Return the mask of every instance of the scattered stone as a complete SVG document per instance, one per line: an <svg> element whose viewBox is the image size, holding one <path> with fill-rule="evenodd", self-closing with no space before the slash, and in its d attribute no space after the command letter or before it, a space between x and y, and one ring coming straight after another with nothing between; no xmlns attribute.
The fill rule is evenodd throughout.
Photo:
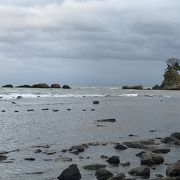
<svg viewBox="0 0 180 180"><path fill-rule="evenodd" d="M129 137L138 137L138 135L130 134L129 133Z"/></svg>
<svg viewBox="0 0 180 180"><path fill-rule="evenodd" d="M130 162L128 162L120 164L124 167L126 167L130 166Z"/></svg>
<svg viewBox="0 0 180 180"><path fill-rule="evenodd" d="M163 153L161 154L169 153L171 149L169 148L160 148L156 149L153 149L152 152L155 153L160 154Z"/></svg>
<svg viewBox="0 0 180 180"><path fill-rule="evenodd" d="M53 159L42 159L45 161L53 161Z"/></svg>
<svg viewBox="0 0 180 180"><path fill-rule="evenodd" d="M49 110L48 108L44 108L40 110L46 111Z"/></svg>
<svg viewBox="0 0 180 180"><path fill-rule="evenodd" d="M34 109L29 109L26 111L30 112L34 111Z"/></svg>
<svg viewBox="0 0 180 180"><path fill-rule="evenodd" d="M0 111L3 112L7 112L4 110Z"/></svg>
<svg viewBox="0 0 180 180"><path fill-rule="evenodd" d="M55 110L57 109L53 110L53 112L58 112L60 110Z"/></svg>
<svg viewBox="0 0 180 180"><path fill-rule="evenodd" d="M98 103L99 105L99 101L93 101L93 104L97 105Z"/></svg>
<svg viewBox="0 0 180 180"><path fill-rule="evenodd" d="M142 140L140 141L134 141L128 142L124 142L123 145L125 145L130 148L143 149L148 149L149 147L147 146L151 145L155 145L155 142L151 140Z"/></svg>
<svg viewBox="0 0 180 180"><path fill-rule="evenodd" d="M14 112L16 113L20 111L15 110Z"/></svg>
<svg viewBox="0 0 180 180"><path fill-rule="evenodd" d="M98 142L92 142L88 143L88 146L99 146L101 144Z"/></svg>
<svg viewBox="0 0 180 180"><path fill-rule="evenodd" d="M35 158L24 158L24 160L29 161L35 161Z"/></svg>
<svg viewBox="0 0 180 180"><path fill-rule="evenodd" d="M97 122L116 122L116 119L100 119L102 120L97 120Z"/></svg>
<svg viewBox="0 0 180 180"><path fill-rule="evenodd" d="M24 97L20 96L17 96L16 100L17 99L22 99Z"/></svg>
<svg viewBox="0 0 180 180"><path fill-rule="evenodd" d="M101 159L107 159L108 157L109 156L103 155L101 155Z"/></svg>
<svg viewBox="0 0 180 180"><path fill-rule="evenodd" d="M50 145L46 144L47 145L39 145L31 146L31 148L50 148Z"/></svg>
<svg viewBox="0 0 180 180"><path fill-rule="evenodd" d="M127 147L123 145L118 143L119 144L117 144L113 147L117 150L126 150L127 148Z"/></svg>
<svg viewBox="0 0 180 180"><path fill-rule="evenodd" d="M120 173L115 176L107 179L110 180L124 180L126 176L125 175L124 173Z"/></svg>
<svg viewBox="0 0 180 180"><path fill-rule="evenodd" d="M66 153L67 151L67 149L62 149L61 152Z"/></svg>
<svg viewBox="0 0 180 180"><path fill-rule="evenodd" d="M52 150L46 150L48 151L44 151L43 154L50 155L56 154L56 151Z"/></svg>
<svg viewBox="0 0 180 180"><path fill-rule="evenodd" d="M86 111L86 109L83 109L83 111Z"/></svg>
<svg viewBox="0 0 180 180"><path fill-rule="evenodd" d="M38 150L34 151L34 153L41 153L43 151L40 149L36 149Z"/></svg>
<svg viewBox="0 0 180 180"><path fill-rule="evenodd" d="M97 170L95 174L95 175L97 179L98 180L107 180L107 179L112 177L113 175L111 172L103 168L102 168L98 170Z"/></svg>
<svg viewBox="0 0 180 180"><path fill-rule="evenodd" d="M7 159L7 156L3 155L0 155L0 161L3 161Z"/></svg>
<svg viewBox="0 0 180 180"><path fill-rule="evenodd" d="M155 174L156 177L161 178L164 176L160 174Z"/></svg>
<svg viewBox="0 0 180 180"><path fill-rule="evenodd" d="M114 156L110 157L107 161L109 163L114 165L118 165L120 162L120 160L118 156Z"/></svg>
<svg viewBox="0 0 180 180"><path fill-rule="evenodd" d="M136 176L140 176L145 178L149 178L150 176L150 169L147 167L145 166L141 166L136 168L131 169L128 173L131 175Z"/></svg>
<svg viewBox="0 0 180 180"><path fill-rule="evenodd" d="M91 111L95 111L95 109L91 109Z"/></svg>
<svg viewBox="0 0 180 180"><path fill-rule="evenodd" d="M13 101L12 104L16 104L17 103Z"/></svg>
<svg viewBox="0 0 180 180"><path fill-rule="evenodd" d="M33 86L27 85L22 85L18 86L15 87L19 88L31 88Z"/></svg>
<svg viewBox="0 0 180 180"><path fill-rule="evenodd" d="M76 164L71 164L70 166L63 171L59 177L57 177L57 179L62 180L80 180L81 179L81 175L78 168Z"/></svg>
<svg viewBox="0 0 180 180"><path fill-rule="evenodd" d="M180 179L180 160L177 161L177 162L168 166L166 171L166 175L170 177L175 177L179 176Z"/></svg>
<svg viewBox="0 0 180 180"><path fill-rule="evenodd" d="M168 137L163 138L161 141L163 143L167 144L180 145L180 132L176 132L174 133L173 133Z"/></svg>
<svg viewBox="0 0 180 180"><path fill-rule="evenodd" d="M58 157L60 158L56 158L55 161L56 162L60 161L65 162L72 162L72 158L68 157Z"/></svg>
<svg viewBox="0 0 180 180"><path fill-rule="evenodd" d="M90 170L98 170L102 168L105 168L107 166L103 164L89 164L91 165L87 165L83 166L83 169Z"/></svg>
<svg viewBox="0 0 180 180"><path fill-rule="evenodd" d="M82 152L84 152L85 149L89 147L88 146L87 144L83 144L81 145L73 146L68 150L69 152L77 155Z"/></svg>
<svg viewBox="0 0 180 180"><path fill-rule="evenodd" d="M72 109L68 108L67 111L70 111Z"/></svg>

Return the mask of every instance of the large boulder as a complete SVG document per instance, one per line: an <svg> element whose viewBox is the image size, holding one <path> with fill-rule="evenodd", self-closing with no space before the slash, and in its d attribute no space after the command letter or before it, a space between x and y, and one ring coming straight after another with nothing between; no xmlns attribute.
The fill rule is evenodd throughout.
<svg viewBox="0 0 180 180"><path fill-rule="evenodd" d="M12 84L8 84L1 87L5 88L13 88L13 85Z"/></svg>
<svg viewBox="0 0 180 180"><path fill-rule="evenodd" d="M60 84L51 84L51 88L61 88Z"/></svg>
<svg viewBox="0 0 180 180"><path fill-rule="evenodd" d="M118 156L113 156L109 158L108 157L107 162L114 165L118 165L120 162L120 160Z"/></svg>
<svg viewBox="0 0 180 180"><path fill-rule="evenodd" d="M49 88L49 85L45 83L38 83L40 84L36 84L32 85L32 88Z"/></svg>
<svg viewBox="0 0 180 180"><path fill-rule="evenodd" d="M81 179L81 175L78 168L76 164L71 164L68 168L63 171L59 177L57 177L57 179L62 180L80 180Z"/></svg>
<svg viewBox="0 0 180 180"><path fill-rule="evenodd" d="M141 166L136 168L131 169L128 173L131 175L136 176L140 176L145 178L149 178L150 176L150 169L147 167L145 166Z"/></svg>
<svg viewBox="0 0 180 180"><path fill-rule="evenodd" d="M112 177L114 175L112 173L107 170L103 168L102 168L98 170L97 170L95 174L95 175L97 179L98 180L107 180L107 179Z"/></svg>
<svg viewBox="0 0 180 180"><path fill-rule="evenodd" d="M70 89L72 88L68 85L64 85L63 84L62 89Z"/></svg>
<svg viewBox="0 0 180 180"><path fill-rule="evenodd" d="M168 166L166 171L166 175L170 177L179 177L180 179L180 160L177 161L177 162Z"/></svg>

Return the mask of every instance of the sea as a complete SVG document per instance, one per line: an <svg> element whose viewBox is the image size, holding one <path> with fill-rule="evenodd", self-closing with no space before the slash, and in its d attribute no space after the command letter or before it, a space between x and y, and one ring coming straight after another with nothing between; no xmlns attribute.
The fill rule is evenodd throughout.
<svg viewBox="0 0 180 180"><path fill-rule="evenodd" d="M121 152L117 152L113 147L115 143L121 143L128 141L150 139L159 139L168 136L173 132L180 132L180 91L150 90L124 90L120 87L74 87L71 89L44 89L22 88L0 88L0 156L4 154L8 158L4 160L0 160L0 179L5 180L52 180L57 179L61 172L71 164L77 164L82 176L82 180L91 180L96 179L94 171L88 171L83 169L84 165L95 163L106 164L108 169L115 174L122 172L129 177L128 172L131 168L139 166L139 158L134 155L140 151L136 149L131 149ZM152 179L157 174L165 175L165 171L168 163L174 163L180 156L180 148L172 146L170 153L164 155L165 163L151 170ZM109 156L118 155L122 163L127 162L131 163L131 167L124 167L120 166L116 167L110 166L105 160L100 157L103 155ZM80 154L76 155L66 152L62 152L63 149L68 149L73 146L92 142L97 144L97 146L90 147ZM99 123L98 120L105 119L112 119L116 119L116 122ZM40 149L42 153L35 153L36 149ZM29 161L25 158L34 158L34 160ZM99 104L93 104L93 101L99 101ZM165 145L160 144L163 148Z"/></svg>

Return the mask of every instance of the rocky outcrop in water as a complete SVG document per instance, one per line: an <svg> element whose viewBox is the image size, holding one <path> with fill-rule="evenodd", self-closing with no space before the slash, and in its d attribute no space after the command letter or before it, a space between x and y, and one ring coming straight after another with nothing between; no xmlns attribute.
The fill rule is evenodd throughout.
<svg viewBox="0 0 180 180"><path fill-rule="evenodd" d="M51 84L51 88L61 88L60 84Z"/></svg>
<svg viewBox="0 0 180 180"><path fill-rule="evenodd" d="M4 85L1 87L6 88L13 88L13 85L11 84L6 84L8 85Z"/></svg>
<svg viewBox="0 0 180 180"><path fill-rule="evenodd" d="M38 83L40 84L36 84L32 85L32 88L49 88L49 85L45 83Z"/></svg>
<svg viewBox="0 0 180 180"><path fill-rule="evenodd" d="M62 89L70 89L72 88L68 85L64 85L63 84Z"/></svg>
<svg viewBox="0 0 180 180"><path fill-rule="evenodd" d="M139 90L143 90L143 86L142 85L139 85L135 86L123 86L122 89L130 89Z"/></svg>

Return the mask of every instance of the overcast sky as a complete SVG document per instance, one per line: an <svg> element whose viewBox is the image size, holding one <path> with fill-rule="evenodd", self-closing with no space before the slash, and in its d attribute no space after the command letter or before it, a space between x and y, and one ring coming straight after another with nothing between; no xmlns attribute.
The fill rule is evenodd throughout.
<svg viewBox="0 0 180 180"><path fill-rule="evenodd" d="M54 83L52 82L66 83L76 85L120 85L137 84L152 85L156 83L161 83L166 60L171 57L180 57L180 0L30 0L0 0L0 84L8 83L19 84L25 84L39 82Z"/></svg>

